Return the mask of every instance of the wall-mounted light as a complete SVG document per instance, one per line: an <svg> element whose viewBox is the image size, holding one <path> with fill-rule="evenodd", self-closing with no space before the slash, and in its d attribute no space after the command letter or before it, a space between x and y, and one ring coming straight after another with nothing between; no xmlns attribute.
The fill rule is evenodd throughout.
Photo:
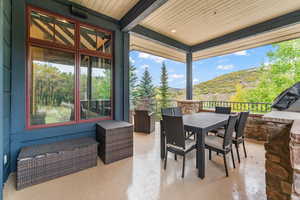
<svg viewBox="0 0 300 200"><path fill-rule="evenodd" d="M87 13L86 12L81 10L82 9L77 8L72 5L70 8L70 11L72 15L85 19L89 18L88 17Z"/></svg>
<svg viewBox="0 0 300 200"><path fill-rule="evenodd" d="M174 29L171 30L172 33L176 33L176 30Z"/></svg>

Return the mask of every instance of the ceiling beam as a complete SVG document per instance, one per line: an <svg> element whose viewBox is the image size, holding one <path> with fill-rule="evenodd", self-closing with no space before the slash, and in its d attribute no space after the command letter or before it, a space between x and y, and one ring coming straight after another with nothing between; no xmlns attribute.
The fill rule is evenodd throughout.
<svg viewBox="0 0 300 200"><path fill-rule="evenodd" d="M137 25L144 19L157 9L167 2L169 0L139 0L138 3L127 12L120 21L120 23L122 31L129 31Z"/></svg>
<svg viewBox="0 0 300 200"><path fill-rule="evenodd" d="M295 11L260 23L244 28L239 30L207 41L194 45L191 47L191 51L194 52L206 49L234 41L266 32L282 27L290 25L295 23L300 22L300 10Z"/></svg>
<svg viewBox="0 0 300 200"><path fill-rule="evenodd" d="M144 27L140 25L138 25L131 30L134 34L136 34L144 38L144 39L151 40L164 46L165 46L179 50L183 52L189 52L190 50L190 46L189 46L171 38L169 38L169 37L154 31Z"/></svg>

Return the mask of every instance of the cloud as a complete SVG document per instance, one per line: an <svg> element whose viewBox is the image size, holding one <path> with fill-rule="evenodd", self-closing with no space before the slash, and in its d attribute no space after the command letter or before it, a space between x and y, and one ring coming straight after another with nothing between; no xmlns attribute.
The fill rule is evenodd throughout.
<svg viewBox="0 0 300 200"><path fill-rule="evenodd" d="M135 60L131 57L129 57L130 63L134 64L135 62Z"/></svg>
<svg viewBox="0 0 300 200"><path fill-rule="evenodd" d="M149 59L154 61L158 63L161 63L167 59L160 57L148 54L149 53L144 53L142 52L138 54L139 59L140 58Z"/></svg>
<svg viewBox="0 0 300 200"><path fill-rule="evenodd" d="M200 82L199 81L199 79L194 78L193 80L193 84Z"/></svg>
<svg viewBox="0 0 300 200"><path fill-rule="evenodd" d="M179 79L184 78L184 75L182 74L171 74L170 77L172 79Z"/></svg>
<svg viewBox="0 0 300 200"><path fill-rule="evenodd" d="M245 56L249 55L247 51L245 50L241 51L239 51L232 54L240 56Z"/></svg>
<svg viewBox="0 0 300 200"><path fill-rule="evenodd" d="M219 65L218 64L217 69L224 70L229 70L234 68L234 65Z"/></svg>

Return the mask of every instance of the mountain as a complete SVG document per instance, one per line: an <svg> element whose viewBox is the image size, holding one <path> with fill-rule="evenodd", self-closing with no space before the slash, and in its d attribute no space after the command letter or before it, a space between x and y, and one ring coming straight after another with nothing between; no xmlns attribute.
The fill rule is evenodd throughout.
<svg viewBox="0 0 300 200"><path fill-rule="evenodd" d="M246 88L251 88L256 86L258 82L261 72L261 68L250 68L252 69L243 70L234 72L219 76L211 80L197 84L193 85L193 99L198 100L219 100L228 101L233 94L235 93L237 84L242 84ZM184 90L177 93L179 99L183 99L185 94Z"/></svg>

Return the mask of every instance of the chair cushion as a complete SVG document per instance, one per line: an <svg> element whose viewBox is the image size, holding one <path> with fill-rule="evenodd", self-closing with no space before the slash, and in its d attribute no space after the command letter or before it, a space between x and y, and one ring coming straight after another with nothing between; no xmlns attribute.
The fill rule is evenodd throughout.
<svg viewBox="0 0 300 200"><path fill-rule="evenodd" d="M215 134L220 137L224 137L225 133L225 129L219 129L217 133ZM233 139L237 138L236 137L236 133L234 130L233 135Z"/></svg>
<svg viewBox="0 0 300 200"><path fill-rule="evenodd" d="M168 147L179 150L184 152L190 150L188 149L194 148L192 147L196 145L195 142L186 142L185 149L184 149L181 147L175 145L169 144L167 144L167 148Z"/></svg>
<svg viewBox="0 0 300 200"><path fill-rule="evenodd" d="M211 135L209 135L205 137L205 145L218 149L221 149L222 151L223 147L223 138Z"/></svg>

